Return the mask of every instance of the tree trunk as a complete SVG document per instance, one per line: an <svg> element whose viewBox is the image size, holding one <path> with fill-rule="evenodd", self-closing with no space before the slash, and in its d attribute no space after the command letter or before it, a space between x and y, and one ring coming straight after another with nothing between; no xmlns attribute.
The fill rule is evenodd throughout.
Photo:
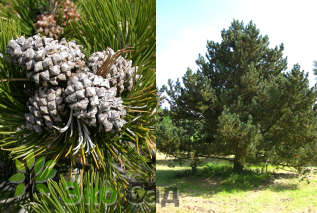
<svg viewBox="0 0 317 213"><path fill-rule="evenodd" d="M192 159L191 166L192 170L192 174L196 174L197 170L197 168L199 160L198 156L195 154L194 158Z"/></svg>
<svg viewBox="0 0 317 213"><path fill-rule="evenodd" d="M192 174L196 174L197 170L197 166L196 165L192 165Z"/></svg>
<svg viewBox="0 0 317 213"><path fill-rule="evenodd" d="M233 171L236 173L241 173L243 170L243 165L239 162L239 158L238 160L236 156L234 160L234 164Z"/></svg>

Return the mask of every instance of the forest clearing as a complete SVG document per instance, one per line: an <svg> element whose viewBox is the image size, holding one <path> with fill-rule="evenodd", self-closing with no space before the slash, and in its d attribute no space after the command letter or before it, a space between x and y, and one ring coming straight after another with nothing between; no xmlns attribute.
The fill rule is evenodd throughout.
<svg viewBox="0 0 317 213"><path fill-rule="evenodd" d="M317 212L317 203L316 199L317 191L317 175L316 170L308 175L309 184L306 180L300 181L294 173L289 172L269 166L267 174L257 174L255 170L260 168L252 165L246 174L232 174L228 173L232 167L229 162L209 159L204 159L199 166L196 175L185 175L186 171L191 171L188 162L181 166L170 167L173 163L173 159L167 157L163 154L157 154L157 188L160 192L161 198L165 188L172 187L177 187L179 194L179 207L175 207L174 203L167 203L165 207L161 207L161 202L156 204L156 210L160 213L188 213L201 212L205 213L236 212L292 212L300 213ZM169 199L172 197L170 192Z"/></svg>

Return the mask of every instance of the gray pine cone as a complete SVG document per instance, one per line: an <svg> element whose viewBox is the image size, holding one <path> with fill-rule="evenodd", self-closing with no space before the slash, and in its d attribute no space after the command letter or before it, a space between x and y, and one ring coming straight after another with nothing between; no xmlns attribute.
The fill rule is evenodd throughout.
<svg viewBox="0 0 317 213"><path fill-rule="evenodd" d="M105 130L107 132L113 130L120 130L126 122L125 120L124 120L120 118L126 115L126 111L123 105L123 102L121 98L108 96L104 96L100 101L98 113L98 120L101 125Z"/></svg>
<svg viewBox="0 0 317 213"><path fill-rule="evenodd" d="M125 122L120 116L125 116L126 112L122 104L121 98L116 98L116 87L110 87L109 80L102 77L89 72L83 72L75 75L69 79L65 93L65 101L70 107L73 111L73 116L81 120L85 123L90 126L96 126L100 123L99 127L104 129L107 132L114 130L120 130Z"/></svg>
<svg viewBox="0 0 317 213"><path fill-rule="evenodd" d="M64 89L59 88L55 89L40 88L35 94L34 96L29 98L27 105L29 112L25 114L26 122L26 129L37 131L35 132L40 133L45 129L52 129L54 124L54 126L62 123L62 118L65 114L64 109L65 111L65 105L63 99L63 93Z"/></svg>
<svg viewBox="0 0 317 213"><path fill-rule="evenodd" d="M117 87L119 92L121 93L125 90L132 90L134 81L134 76L137 70L137 67L132 67L132 63L131 59L130 61L125 60L122 56L119 56L114 63L110 68L110 69L106 75L105 78L110 79L110 84L111 86L115 86ZM102 66L103 62L107 60L107 58L112 57L115 53L111 48L107 48L105 51L93 53L89 58L88 63L89 68L93 71L92 72L96 74L100 67ZM138 75L136 75L135 78L138 79Z"/></svg>
<svg viewBox="0 0 317 213"><path fill-rule="evenodd" d="M77 72L85 68L84 64L85 64L84 60L85 56L80 49L81 46L72 41L68 42L63 38L60 42L52 38L42 37L38 34L26 39L23 35L15 40L10 40L6 51L11 57L15 63L25 67L27 71L27 77L33 80L37 83L45 87L49 85L57 86L62 81L66 81L71 76L72 72Z"/></svg>

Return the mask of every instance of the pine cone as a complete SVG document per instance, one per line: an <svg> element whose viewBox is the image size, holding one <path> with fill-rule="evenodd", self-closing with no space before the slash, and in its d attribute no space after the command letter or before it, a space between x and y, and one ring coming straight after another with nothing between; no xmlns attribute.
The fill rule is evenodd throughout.
<svg viewBox="0 0 317 213"><path fill-rule="evenodd" d="M64 33L64 28L68 24L73 20L79 20L80 15L77 11L75 4L72 1L68 0L60 0L56 1L54 0L49 10L50 11L45 13L38 16L37 18L37 22L35 23L35 27L37 30L37 32L49 37L51 37L57 39Z"/></svg>
<svg viewBox="0 0 317 213"><path fill-rule="evenodd" d="M134 78L137 68L136 67L132 67L132 63L131 59L130 61L125 60L122 56L119 56L115 61L108 71L104 71L107 73L102 74L105 78L110 79L111 86L115 86L117 87L119 92L121 93L126 89L130 91L132 90L134 81L135 80L140 76L136 75ZM111 48L107 48L105 51L101 52L96 52L92 54L89 58L89 63L88 65L91 70L96 74L102 65L108 58L113 56L115 53Z"/></svg>
<svg viewBox="0 0 317 213"><path fill-rule="evenodd" d="M122 99L112 96L104 96L100 101L98 113L98 119L99 123L103 126L106 132L113 130L120 130L126 122L125 120L121 119L121 117L125 116L126 112L124 108Z"/></svg>
<svg viewBox="0 0 317 213"><path fill-rule="evenodd" d="M59 13L62 14L62 26L65 27L66 27L67 24L73 20L79 20L80 16L75 5L72 1L68 0L60 0L57 7L57 16Z"/></svg>
<svg viewBox="0 0 317 213"><path fill-rule="evenodd" d="M63 34L64 30L64 28L58 25L55 18L52 14L47 14L45 15L39 15L35 24L35 28L37 29L37 32L49 37L51 37L57 39L58 39L61 34Z"/></svg>
<svg viewBox="0 0 317 213"><path fill-rule="evenodd" d="M26 129L37 131L35 132L40 133L45 129L52 129L53 125L57 125L62 123L62 118L65 114L64 110L65 106L62 95L64 90L60 88L54 89L40 88L35 94L34 96L29 98L27 105L29 112L25 114L26 122Z"/></svg>
<svg viewBox="0 0 317 213"><path fill-rule="evenodd" d="M13 59L14 63L24 66L28 72L27 73L27 77L34 80L36 83L46 87L49 85L57 86L62 81L66 81L71 76L72 72L77 72L83 69L85 62L82 60L86 57L81 51L79 45L72 41L68 42L64 39L59 42L52 38L44 37L40 37L40 34L26 39L23 36L15 40L11 40L8 45L6 51Z"/></svg>
<svg viewBox="0 0 317 213"><path fill-rule="evenodd" d="M110 87L109 80L102 77L89 72L84 73L79 73L71 78L68 83L65 93L66 97L65 102L69 104L70 107L73 111L73 115L85 123L90 126L96 126L100 124L99 128L103 128L107 132L114 130L120 130L125 122L121 117L125 115L126 112L122 104L121 98L116 98L116 87Z"/></svg>

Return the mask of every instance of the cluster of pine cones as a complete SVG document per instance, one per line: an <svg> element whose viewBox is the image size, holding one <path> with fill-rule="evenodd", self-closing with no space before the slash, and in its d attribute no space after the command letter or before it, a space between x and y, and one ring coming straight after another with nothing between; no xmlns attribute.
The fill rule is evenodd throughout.
<svg viewBox="0 0 317 213"><path fill-rule="evenodd" d="M49 37L51 37L57 39L62 35L64 31L64 27L73 20L79 20L79 13L78 13L75 5L72 1L68 0L56 0L58 1L53 1L54 3L53 4L50 12L45 12L45 13L38 16L35 25L37 32ZM60 23L58 25L58 19Z"/></svg>
<svg viewBox="0 0 317 213"><path fill-rule="evenodd" d="M108 47L106 51L93 53L89 59L88 67L85 63L85 56L81 51L81 46L72 41L67 42L65 39L58 41L51 38L35 35L32 37L26 38L23 36L9 42L6 51L10 56L11 61L26 70L26 76L40 87L34 92L34 96L30 97L27 103L29 111L25 116L26 120L26 128L34 131L38 133L52 129L58 126L64 125L70 114L85 125L97 127L107 132L111 131L120 130L126 122L123 118L126 114L121 97L115 97L119 94L132 88L136 74L136 68L132 67L132 62L125 60L122 56L115 58L105 76L97 75L98 71L106 60L116 53Z"/></svg>

